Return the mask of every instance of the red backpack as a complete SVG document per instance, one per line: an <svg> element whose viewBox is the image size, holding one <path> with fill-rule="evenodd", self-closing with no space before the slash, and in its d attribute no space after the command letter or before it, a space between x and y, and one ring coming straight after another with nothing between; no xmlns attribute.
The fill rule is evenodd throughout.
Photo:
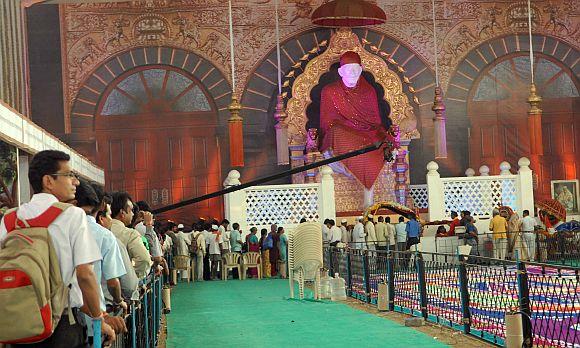
<svg viewBox="0 0 580 348"><path fill-rule="evenodd" d="M69 287L64 285L60 270L59 262L48 231L48 226L65 210L72 205L63 203L55 203L43 213L37 217L29 220L20 220L17 216L17 209L10 210L4 217L4 223L8 233L2 244L0 252L0 342L8 344L40 342L51 336L69 302Z"/></svg>

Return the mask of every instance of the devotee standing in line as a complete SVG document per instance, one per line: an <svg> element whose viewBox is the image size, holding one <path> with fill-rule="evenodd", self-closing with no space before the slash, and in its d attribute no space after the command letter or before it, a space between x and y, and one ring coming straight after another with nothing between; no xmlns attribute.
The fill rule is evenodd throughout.
<svg viewBox="0 0 580 348"><path fill-rule="evenodd" d="M219 227L220 237L221 235L223 247L225 253L230 252L231 248L230 247L230 232L228 229L230 223L227 219L223 219Z"/></svg>
<svg viewBox="0 0 580 348"><path fill-rule="evenodd" d="M337 245L341 240L342 236L340 228L335 225L335 221L331 219L329 221L330 241L330 246L332 246L336 247Z"/></svg>
<svg viewBox="0 0 580 348"><path fill-rule="evenodd" d="M363 223L363 219L361 216L354 228L353 233L353 240L354 248L361 249L365 249L366 251L366 245L365 236L366 238L365 229Z"/></svg>
<svg viewBox="0 0 580 348"><path fill-rule="evenodd" d="M112 202L111 207L113 218L111 229L113 233L124 245L127 249L128 253L132 260L137 276L141 279L146 277L150 269L152 262L150 255L143 243L139 232L134 229L129 227L133 219L133 203L131 198L127 192L116 192L112 194ZM145 224L152 224L152 215L145 216Z"/></svg>
<svg viewBox="0 0 580 348"><path fill-rule="evenodd" d="M376 236L377 242L377 250L384 250L382 251L388 250L387 243L387 228L384 222L382 221L384 220L382 216L378 216L378 221L375 227Z"/></svg>
<svg viewBox="0 0 580 348"><path fill-rule="evenodd" d="M466 231L463 237L466 245L472 246L471 252L470 250L470 255L475 256L479 256L478 245L478 231L475 225L475 219L469 215L468 215L465 223Z"/></svg>
<svg viewBox="0 0 580 348"><path fill-rule="evenodd" d="M330 230L328 225L330 220L331 219L325 219L322 226L322 237L323 243L328 243L330 239Z"/></svg>
<svg viewBox="0 0 580 348"><path fill-rule="evenodd" d="M536 239L536 235L534 230L536 223L535 219L530 216L529 210L523 210L523 217L521 227L523 233L523 237L525 245L528 251L529 261L535 261Z"/></svg>
<svg viewBox="0 0 580 348"><path fill-rule="evenodd" d="M287 267L287 250L288 240L283 227L279 227L278 229L279 243L278 241L279 259L279 270L281 278L287 278L286 265Z"/></svg>
<svg viewBox="0 0 580 348"><path fill-rule="evenodd" d="M259 242L261 250L262 266L262 272L264 278L270 278L271 276L270 254L270 250L273 246L273 241L267 233L267 229L261 229L261 237Z"/></svg>
<svg viewBox="0 0 580 348"><path fill-rule="evenodd" d="M405 251L406 249L407 239L406 224L404 221L404 217L400 216L398 221L400 222L395 226L396 233L397 247L398 252L399 251Z"/></svg>
<svg viewBox="0 0 580 348"><path fill-rule="evenodd" d="M233 229L230 234L230 240L231 252L241 254L242 250L242 238L241 233L239 230L239 224L235 222L232 226ZM238 269L234 267L233 271L232 276L235 280L237 278L239 279Z"/></svg>
<svg viewBox="0 0 580 348"><path fill-rule="evenodd" d="M223 244L219 230L219 227L216 225L211 225L211 232L209 236L209 248L211 267L211 280L217 280L218 267L221 261L221 256L222 252Z"/></svg>
<svg viewBox="0 0 580 348"><path fill-rule="evenodd" d="M385 226L386 224L386 233L388 242L388 250L393 251L395 250L396 244L396 234L395 227L392 223L391 225L391 221L390 217L386 217Z"/></svg>
<svg viewBox="0 0 580 348"><path fill-rule="evenodd" d="M492 235L493 239L494 251L493 249L494 258L499 259L505 259L507 246L507 220L501 216L498 209L493 209L493 217L490 221L489 228L493 233Z"/></svg>
<svg viewBox="0 0 580 348"><path fill-rule="evenodd" d="M257 236L257 228L253 226L250 230L250 234L248 236L248 248L249 252L255 252L259 253L260 251L260 244L259 240ZM258 270L255 268L251 268L250 270L249 268L250 276L251 277L257 277L258 275Z"/></svg>
<svg viewBox="0 0 580 348"><path fill-rule="evenodd" d="M205 250L203 262L203 268L204 272L203 274L204 280L210 280L211 278L210 257L209 248L210 244L211 228L211 224L207 223L204 223L204 229L202 232L203 235L206 243L205 248Z"/></svg>
<svg viewBox="0 0 580 348"><path fill-rule="evenodd" d="M51 222L46 226L57 257L64 286L70 279L70 292L67 301L73 317L69 317L67 309L54 315L62 315L51 336L41 343L33 346L62 347L89 347L80 309L84 305L86 314L95 319L104 318L100 309L99 292L93 269L93 263L102 260L98 247L87 226L86 213L78 207L68 206ZM37 153L30 162L28 177L34 193L29 203L22 204L16 211L6 214L0 224L0 241L4 242L8 233L16 229L16 219L29 220L34 218L47 219L46 212L59 202L68 202L75 199L75 192L79 182L69 163L70 155L60 151L48 150ZM105 340L111 342L115 340L115 334L110 326L102 321L102 332L107 336ZM14 298L13 301L23 301L27 299ZM0 249L7 246L0 243ZM19 326L27 323L14 323Z"/></svg>
<svg viewBox="0 0 580 348"><path fill-rule="evenodd" d="M377 240L375 228L373 220L373 216L374 215L370 214L368 216L368 220L365 226L365 232L367 236L367 244L368 250L376 250L376 244Z"/></svg>
<svg viewBox="0 0 580 348"><path fill-rule="evenodd" d="M184 225L179 223L178 227L178 231L176 235L178 243L177 244L177 255L189 256L189 247L191 242L188 235L184 231ZM186 270L180 271L181 279L186 279L190 276Z"/></svg>
<svg viewBox="0 0 580 348"><path fill-rule="evenodd" d="M351 237L349 232L347 228L347 220L343 219L342 219L340 228L341 232L341 242L348 246L351 241Z"/></svg>
<svg viewBox="0 0 580 348"><path fill-rule="evenodd" d="M277 230L278 228L276 224L272 224L270 233L267 238L272 238L272 246L270 247L269 258L270 256L271 272L271 276L274 277L277 275L278 268L277 265L279 257L279 252L277 247L279 240Z"/></svg>
<svg viewBox="0 0 580 348"><path fill-rule="evenodd" d="M414 245L420 243L420 239L421 229L420 223L417 220L416 216L412 216L410 220L408 221L406 225L407 241L407 247L405 248L409 249Z"/></svg>
<svg viewBox="0 0 580 348"><path fill-rule="evenodd" d="M204 261L206 242L204 233L200 231L192 231L190 249L192 253L192 257L194 261L194 265L193 266L196 280L200 281L204 281Z"/></svg>

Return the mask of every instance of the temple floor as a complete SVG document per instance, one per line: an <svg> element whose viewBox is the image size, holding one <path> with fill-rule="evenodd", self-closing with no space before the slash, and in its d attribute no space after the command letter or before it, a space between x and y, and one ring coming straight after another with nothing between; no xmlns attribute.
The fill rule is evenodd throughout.
<svg viewBox="0 0 580 348"><path fill-rule="evenodd" d="M167 317L168 326L167 347L276 347L363 347L372 346L405 347L448 347L429 336L397 323L353 308L345 304L328 301L296 300L289 299L288 280L274 279L270 280L237 280L188 283L184 281L172 290L172 311Z"/></svg>

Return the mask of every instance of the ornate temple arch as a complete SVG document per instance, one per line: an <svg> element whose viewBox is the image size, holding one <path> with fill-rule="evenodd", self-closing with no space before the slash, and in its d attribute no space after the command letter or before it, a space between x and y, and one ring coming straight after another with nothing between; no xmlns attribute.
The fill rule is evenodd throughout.
<svg viewBox="0 0 580 348"><path fill-rule="evenodd" d="M220 70L211 62L192 52L177 48L157 46L158 47L141 47L131 49L111 57L98 66L80 85L79 91L74 98L70 112L70 133L67 140L71 145L78 149L90 158L95 158L95 119L100 101L111 84L121 76L134 69L145 66L167 66L177 70L181 70L189 74L203 86L212 102L218 111L219 126L225 126L229 115L227 108L230 101L231 87L228 81Z"/></svg>
<svg viewBox="0 0 580 348"><path fill-rule="evenodd" d="M333 64L339 61L341 55L347 51L355 51L360 55L364 69L372 75L376 82L384 91L384 100L390 105L390 120L400 127L403 148L395 162L386 164L374 187L373 197L375 201L384 200L396 200L402 203L407 204L408 166L408 153L407 148L411 139L420 138L417 129L417 120L408 97L403 90L403 82L395 72L390 70L384 59L367 51L363 46L358 36L350 30L339 30L332 35L325 51L307 63L302 74L297 77L292 86L292 96L288 101L286 111L287 117L289 148L291 152L292 166L297 167L309 161L316 160L317 155L310 153L304 156L307 143L307 125L308 121L307 108L312 101L310 96L311 92L320 82L322 75L328 72ZM336 188L335 195L337 202L338 213L343 215L357 214L364 208L363 203L364 189L361 184L354 179L335 173ZM293 178L294 183L304 182L303 176L297 175ZM313 173L307 173L308 177L313 178Z"/></svg>
<svg viewBox="0 0 580 348"><path fill-rule="evenodd" d="M459 62L451 79L446 97L448 117L457 120L452 127L465 127L470 133L448 127L448 133L454 133L464 144L470 144L462 167L478 168L482 165L489 166L492 174L498 174L500 162L507 161L514 166L517 161L514 157L530 156L530 139L527 115L530 78L529 39L527 35L513 34L494 38L479 45L472 50ZM579 152L576 145L580 139L578 132L580 121L576 111L580 98L578 94L580 69L577 63L580 53L578 49L553 36L533 34L535 83L542 101L539 107L543 110L542 125L544 154L533 167L536 178L535 197L550 197L550 180L577 178L580 174Z"/></svg>

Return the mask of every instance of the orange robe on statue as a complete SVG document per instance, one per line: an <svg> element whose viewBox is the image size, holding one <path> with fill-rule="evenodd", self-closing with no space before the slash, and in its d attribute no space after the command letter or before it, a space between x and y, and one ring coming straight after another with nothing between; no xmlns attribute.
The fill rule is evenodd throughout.
<svg viewBox="0 0 580 348"><path fill-rule="evenodd" d="M325 86L321 92L320 121L320 128L322 137L321 152L332 150L334 156L360 149L364 147L385 139L387 133L380 116L377 94L373 87L361 76L358 81L356 86L352 88L346 87L341 80ZM341 161L357 179L368 189L372 187L384 165L384 156L383 151L377 150Z"/></svg>

